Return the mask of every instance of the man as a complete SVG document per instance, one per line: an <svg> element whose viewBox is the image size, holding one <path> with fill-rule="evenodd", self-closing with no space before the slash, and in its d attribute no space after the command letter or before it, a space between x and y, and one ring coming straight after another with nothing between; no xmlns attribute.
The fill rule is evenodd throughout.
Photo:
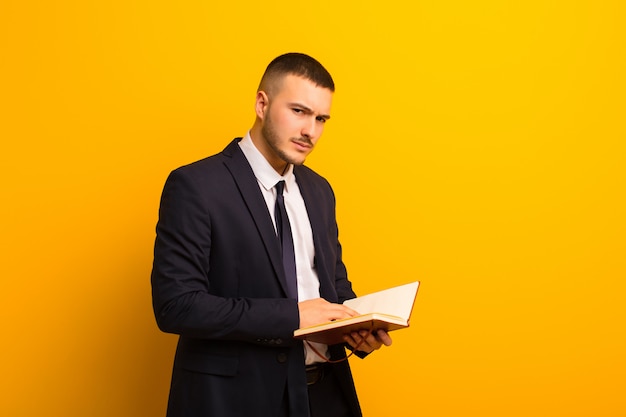
<svg viewBox="0 0 626 417"><path fill-rule="evenodd" d="M295 329L327 321L351 317L357 313L340 303L354 296L342 259L336 223L334 194L327 181L302 164L317 142L330 115L334 83L330 75L318 61L304 54L290 53L278 57L270 63L260 83L255 102L256 119L248 134L231 142L221 153L173 171L165 183L160 208L152 276L153 302L157 322L161 330L180 335L174 365L168 408L168 417L193 416L203 417L360 416L361 412L346 355L346 346L361 356L392 342L387 333L345 335L345 345L332 346L304 344L292 338Z"/></svg>

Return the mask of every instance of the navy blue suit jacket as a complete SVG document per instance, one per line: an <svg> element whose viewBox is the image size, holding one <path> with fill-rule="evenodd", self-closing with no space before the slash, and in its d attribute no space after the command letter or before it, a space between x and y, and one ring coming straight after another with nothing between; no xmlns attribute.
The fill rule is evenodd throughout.
<svg viewBox="0 0 626 417"><path fill-rule="evenodd" d="M252 170L235 139L221 153L173 171L166 181L161 200L152 275L153 306L159 329L180 335L174 365L168 407L168 417L240 416L275 417L282 404L286 388L292 416L309 416L303 345L292 337L293 331L300 326L296 300L288 298L279 244L268 209ZM305 166L295 166L294 173L306 205L313 233L315 252L315 264L319 279L321 297L331 302L341 302L354 296L342 259L336 223L334 193L326 180ZM348 361L334 365L345 395L356 416L361 415ZM335 359L346 355L343 346L332 346L331 353Z"/></svg>

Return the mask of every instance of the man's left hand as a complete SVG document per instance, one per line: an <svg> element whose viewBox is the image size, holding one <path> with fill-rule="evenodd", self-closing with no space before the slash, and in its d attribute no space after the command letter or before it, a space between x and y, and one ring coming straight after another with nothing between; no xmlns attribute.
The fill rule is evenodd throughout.
<svg viewBox="0 0 626 417"><path fill-rule="evenodd" d="M368 353L370 353L378 349L383 345L388 346L392 345L392 340L388 333L383 330L379 330L376 332L369 332L365 330L358 332L353 332L343 337L345 341L354 349Z"/></svg>

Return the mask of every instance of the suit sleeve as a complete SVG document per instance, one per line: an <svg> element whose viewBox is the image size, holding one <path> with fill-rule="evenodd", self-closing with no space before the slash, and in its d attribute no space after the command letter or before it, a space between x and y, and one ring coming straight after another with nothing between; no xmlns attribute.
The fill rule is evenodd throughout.
<svg viewBox="0 0 626 417"><path fill-rule="evenodd" d="M299 318L296 300L285 298L270 298L222 297L212 294L209 280L210 262L210 253L212 249L212 234L211 215L206 194L200 191L205 184L201 184L191 175L186 175L184 171L178 170L171 173L166 182L162 195L156 232L153 269L151 279L154 311L158 327L165 332L197 338L243 341L266 344L268 340L291 343L293 331L298 327Z"/></svg>
<svg viewBox="0 0 626 417"><path fill-rule="evenodd" d="M336 247L335 254L334 279L334 284L339 303L343 303L344 301L357 297L352 288L352 285L348 278L347 269L342 258L342 247L338 237L339 236L337 223L336 220L336 201L334 192L330 184L326 181L327 186L330 194L329 200L332 206L331 209L332 216L331 233L330 235L333 239Z"/></svg>

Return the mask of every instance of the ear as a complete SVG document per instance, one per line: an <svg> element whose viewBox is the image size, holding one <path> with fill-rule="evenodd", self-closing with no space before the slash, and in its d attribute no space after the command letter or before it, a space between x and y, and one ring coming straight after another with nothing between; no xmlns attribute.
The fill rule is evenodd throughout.
<svg viewBox="0 0 626 417"><path fill-rule="evenodd" d="M264 119L269 105L269 99L267 95L264 91L258 91L256 96L255 107L255 111L258 118L262 120Z"/></svg>

